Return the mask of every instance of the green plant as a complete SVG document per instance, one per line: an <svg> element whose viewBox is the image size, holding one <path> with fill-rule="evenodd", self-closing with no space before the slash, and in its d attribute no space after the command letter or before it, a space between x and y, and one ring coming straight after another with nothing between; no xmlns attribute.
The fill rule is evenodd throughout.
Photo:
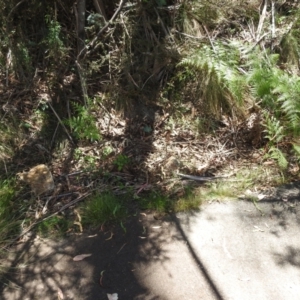
<svg viewBox="0 0 300 300"><path fill-rule="evenodd" d="M243 98L246 87L246 78L239 71L237 67L240 59L240 53L238 48L233 45L224 45L220 43L216 43L214 46L202 45L200 49L186 55L179 64L198 71L198 77L200 81L200 88L201 94L199 95L203 100L204 104L209 110L215 114L220 115L221 111L231 113L235 110L237 112L241 112L239 108L243 102Z"/></svg>
<svg viewBox="0 0 300 300"><path fill-rule="evenodd" d="M105 146L103 149L103 154L104 158L105 158L111 154L111 152L112 154L114 150L113 149L111 146Z"/></svg>
<svg viewBox="0 0 300 300"><path fill-rule="evenodd" d="M87 155L84 157L84 161L88 164L89 167L94 167L97 159L95 156Z"/></svg>
<svg viewBox="0 0 300 300"><path fill-rule="evenodd" d="M158 192L152 192L151 194L145 195L140 199L139 198L139 203L143 209L148 209L153 210L157 212L162 213L167 211L171 208L170 204L170 199L166 196Z"/></svg>
<svg viewBox="0 0 300 300"><path fill-rule="evenodd" d="M14 181L10 180L5 180L0 182L0 200L1 198L0 205L0 245L3 245L8 240L13 237L18 228L17 213L14 209L12 200L15 196L15 190Z"/></svg>
<svg viewBox="0 0 300 300"><path fill-rule="evenodd" d="M118 171L122 171L124 167L128 165L130 162L130 158L129 160L128 156L121 154L119 154L115 159L113 163L113 164L117 166Z"/></svg>
<svg viewBox="0 0 300 300"><path fill-rule="evenodd" d="M76 103L73 103L76 112L76 116L71 117L70 119L66 120L66 123L70 126L77 138L82 139L87 139L92 141L96 141L101 139L101 136L98 129L96 125L96 121L93 115L91 114L90 109L80 105Z"/></svg>
<svg viewBox="0 0 300 300"><path fill-rule="evenodd" d="M14 50L13 56L15 61L15 71L25 79L25 76L28 76L32 71L32 60L28 47L25 43L26 42L19 41Z"/></svg>
<svg viewBox="0 0 300 300"><path fill-rule="evenodd" d="M82 150L81 150L77 148L74 150L74 158L77 162L78 161L83 157L83 153Z"/></svg>
<svg viewBox="0 0 300 300"><path fill-rule="evenodd" d="M300 123L299 125L300 117L300 78L297 76L290 76L287 74L283 74L285 75L280 77L280 82L275 89L274 87L273 93L278 95L278 100L281 105L281 107L285 114L287 119L287 126L294 134L299 135L300 131Z"/></svg>
<svg viewBox="0 0 300 300"><path fill-rule="evenodd" d="M50 236L48 235L57 236L62 236L68 229L70 225L71 224L69 220L63 216L55 216L53 217L48 219L38 224L37 229L40 235L45 236Z"/></svg>
<svg viewBox="0 0 300 300"><path fill-rule="evenodd" d="M202 191L202 198L206 199L207 200L215 200L232 199L236 198L237 192L239 190L236 185L232 184L229 184L225 182L211 182L213 183L208 183L206 188Z"/></svg>
<svg viewBox="0 0 300 300"><path fill-rule="evenodd" d="M271 146L268 152L267 157L269 157L277 161L278 165L281 169L286 169L288 166L288 162L285 156L281 150L277 147L273 146Z"/></svg>
<svg viewBox="0 0 300 300"><path fill-rule="evenodd" d="M277 106L274 100L273 90L279 82L279 73L277 68L273 66L271 67L264 65L264 62L259 61L252 60L250 68L248 75L248 84L249 82L251 92L255 99L262 102L263 106L268 107L269 109L273 109ZM261 63L261 65L257 66L255 65Z"/></svg>
<svg viewBox="0 0 300 300"><path fill-rule="evenodd" d="M300 104L298 100L300 96L300 81L298 76L292 76L286 73L277 66L279 55L275 54L269 54L266 53L262 54L258 54L254 57L251 55L248 62L249 70L247 77L251 88L252 95L257 99L262 102L263 106L273 113L276 117L280 117L282 123L283 121L288 129L283 133L287 134L289 130L294 133L298 134L300 128L299 124ZM272 129L271 123L268 128Z"/></svg>
<svg viewBox="0 0 300 300"><path fill-rule="evenodd" d="M273 174L274 170L271 171L267 170L262 167L249 167L240 169L236 174L235 178L226 179L209 183L206 184L200 192L201 199L205 199L205 201L213 200L217 200L236 199L238 195L243 195L247 189L255 189L263 184L269 183L270 184L279 183L279 181L275 174ZM272 176L269 175L272 173Z"/></svg>
<svg viewBox="0 0 300 300"><path fill-rule="evenodd" d="M16 125L12 123L5 120L6 121L0 121L0 157L2 162L8 158L13 156L14 152L17 148L18 147L18 143L22 140L23 136L23 131L20 127L22 126L16 124Z"/></svg>
<svg viewBox="0 0 300 300"><path fill-rule="evenodd" d="M265 131L265 138L267 138L269 142L270 145L279 144L277 143L281 142L284 137L284 128L281 124L280 121L273 116L269 116L269 115L266 111L264 115L264 120L263 125L265 128L264 133Z"/></svg>
<svg viewBox="0 0 300 300"><path fill-rule="evenodd" d="M269 150L267 156L277 161L280 168L284 169L287 168L288 162L284 154L279 147L281 141L286 137L297 137L300 133L300 104L299 100L300 96L300 80L298 76L288 74L282 70L277 65L279 56L274 54L273 55L265 53L263 54L258 54L247 63L251 65L249 72L248 81L251 87L252 95L257 99L262 101L262 106L266 108L264 115L264 121L263 125L265 128L264 132L269 144ZM296 150L296 155L298 155Z"/></svg>
<svg viewBox="0 0 300 300"><path fill-rule="evenodd" d="M294 30L292 29L289 33L284 36L283 36L282 40L280 44L281 51L280 52L280 62L283 63L290 73L297 75L299 68L298 66L299 58L300 51L298 43L299 35L299 29Z"/></svg>
<svg viewBox="0 0 300 300"><path fill-rule="evenodd" d="M58 21L51 19L51 18L48 14L46 17L46 22L48 26L48 34L46 38L43 42L45 43L47 47L48 57L54 58L55 60L60 59L61 59L63 54L65 50L63 42L61 38L60 37L61 30L61 26Z"/></svg>
<svg viewBox="0 0 300 300"><path fill-rule="evenodd" d="M126 209L124 204L124 200L122 198L115 195L111 193L105 192L107 193L97 193L90 197L81 207L81 211L82 221L83 225L89 225L96 226L104 222L109 221L117 220L121 219L126 216Z"/></svg>
<svg viewBox="0 0 300 300"><path fill-rule="evenodd" d="M183 196L173 202L172 209L172 210L176 212L183 211L199 209L199 208L202 203L202 198L201 194L196 191L192 191L191 189L186 189Z"/></svg>

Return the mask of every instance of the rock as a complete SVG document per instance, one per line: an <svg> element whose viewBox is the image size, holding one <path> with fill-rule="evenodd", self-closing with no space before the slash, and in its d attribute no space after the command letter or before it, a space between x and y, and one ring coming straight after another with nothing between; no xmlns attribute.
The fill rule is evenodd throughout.
<svg viewBox="0 0 300 300"><path fill-rule="evenodd" d="M42 164L36 166L32 168L27 172L18 173L19 178L28 184L29 184L34 194L38 196L46 192L53 190L55 185L54 184L53 178L51 173L49 169L46 165Z"/></svg>

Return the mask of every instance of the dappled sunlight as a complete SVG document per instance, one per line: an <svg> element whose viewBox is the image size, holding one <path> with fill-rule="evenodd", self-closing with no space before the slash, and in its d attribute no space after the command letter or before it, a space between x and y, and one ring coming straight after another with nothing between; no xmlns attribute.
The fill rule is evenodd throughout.
<svg viewBox="0 0 300 300"><path fill-rule="evenodd" d="M49 1L43 6L38 0L1 1L0 10L1 31L0 36L0 144L0 298L4 300L58 299L163 300L203 299L208 300L298 299L300 293L299 184L300 156L300 79L299 59L300 47L300 5L298 1L220 0L81 0ZM44 238L52 234L62 239ZM277 188L273 187L286 182L293 182Z"/></svg>

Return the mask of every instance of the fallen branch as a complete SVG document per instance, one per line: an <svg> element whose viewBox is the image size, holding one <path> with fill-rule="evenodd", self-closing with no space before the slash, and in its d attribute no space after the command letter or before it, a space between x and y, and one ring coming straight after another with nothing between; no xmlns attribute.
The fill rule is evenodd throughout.
<svg viewBox="0 0 300 300"><path fill-rule="evenodd" d="M260 40L260 37L264 22L265 18L266 18L267 8L267 0L265 0L263 1L264 5L262 11L260 15L259 23L258 26L256 34L256 41Z"/></svg>
<svg viewBox="0 0 300 300"><path fill-rule="evenodd" d="M189 179L202 182L212 181L214 180L226 178L227 177L204 177L189 175L178 173L179 176L185 179Z"/></svg>
<svg viewBox="0 0 300 300"><path fill-rule="evenodd" d="M49 101L47 103L51 109L58 120L59 124L62 126L70 141L74 146L75 144L71 136L68 131L63 122L60 118L58 114L57 114L55 110Z"/></svg>
<svg viewBox="0 0 300 300"><path fill-rule="evenodd" d="M123 7L125 3L125 0L121 0L118 8L115 12L114 14L109 21L109 22L106 23L104 27L102 27L93 40L86 45L77 56L77 60L79 60L86 57L88 55L89 55L95 46L96 43L102 34L114 21L120 12Z"/></svg>

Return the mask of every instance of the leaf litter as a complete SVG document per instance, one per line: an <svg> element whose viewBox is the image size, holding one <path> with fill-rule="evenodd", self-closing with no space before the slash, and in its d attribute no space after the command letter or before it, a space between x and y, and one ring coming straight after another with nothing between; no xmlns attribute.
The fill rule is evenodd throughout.
<svg viewBox="0 0 300 300"><path fill-rule="evenodd" d="M107 294L108 300L118 300L118 294L116 293L112 293L114 294Z"/></svg>
<svg viewBox="0 0 300 300"><path fill-rule="evenodd" d="M73 256L73 261L80 261L85 259L86 258L91 256L93 254L82 254L78 255L74 257Z"/></svg>

